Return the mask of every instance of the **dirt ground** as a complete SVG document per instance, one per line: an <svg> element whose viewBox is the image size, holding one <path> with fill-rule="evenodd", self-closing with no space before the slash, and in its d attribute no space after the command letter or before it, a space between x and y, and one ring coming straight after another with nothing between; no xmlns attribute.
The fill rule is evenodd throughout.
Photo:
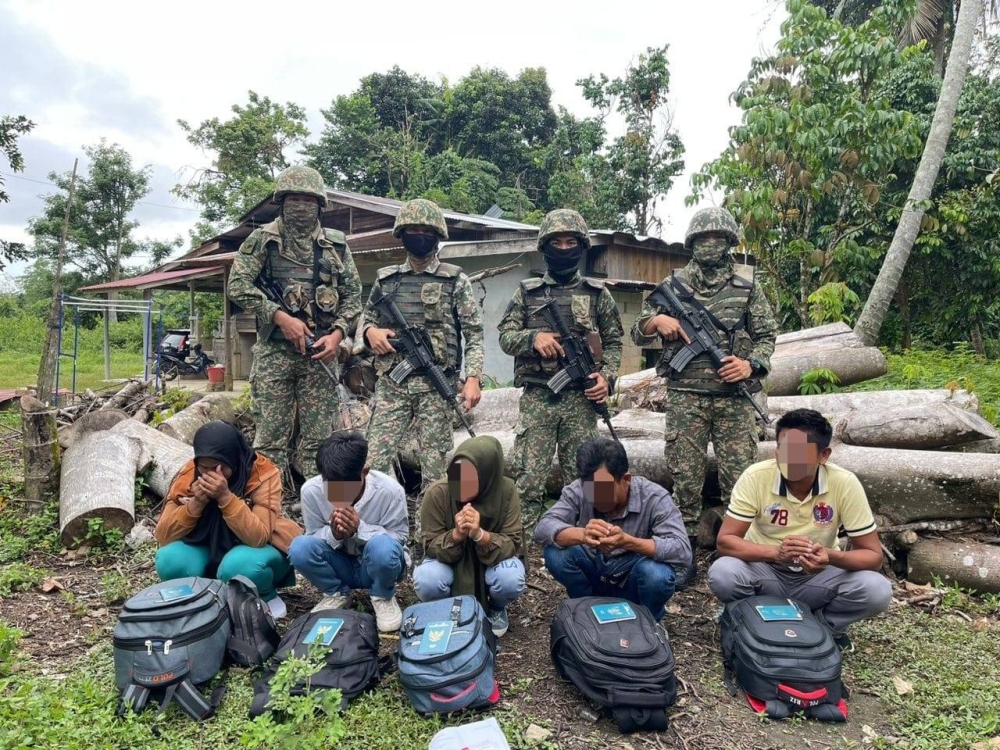
<svg viewBox="0 0 1000 750"><path fill-rule="evenodd" d="M813 722L781 723L758 719L741 697L731 698L722 683L716 615L717 604L705 585L706 555L696 584L672 599L665 621L675 653L680 684L677 706L671 711L671 727L665 732L622 736L607 718L594 719L594 711L569 684L556 677L549 654L549 622L565 590L548 576L536 548L529 562L529 589L510 609L511 628L501 642L497 669L504 704L535 720L547 721L554 732L550 741L563 748L681 748L685 750L775 750L787 748L840 748L862 743L865 724L881 732L885 727L876 697L855 693L849 703L849 723L836 725ZM98 568L87 561L37 554L26 562L50 572L61 587L44 594L37 589L0 599L0 618L26 632L21 648L35 663L35 672L57 677L76 659L108 642L120 601L113 600L103 583L108 575L128 582L129 593L154 580L151 555L138 555L138 560ZM302 583L284 593L291 619L308 610L319 596L309 584ZM864 644L859 642L857 653L845 657L848 685L852 658L863 658ZM399 592L402 605L415 601L408 584ZM397 642L387 636L384 649L391 652ZM360 596L355 605L370 608L367 599Z"/></svg>

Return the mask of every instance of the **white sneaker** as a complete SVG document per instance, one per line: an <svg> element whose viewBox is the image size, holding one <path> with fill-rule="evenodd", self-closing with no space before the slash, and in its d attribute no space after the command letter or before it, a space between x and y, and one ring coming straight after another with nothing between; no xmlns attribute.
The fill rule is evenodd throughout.
<svg viewBox="0 0 1000 750"><path fill-rule="evenodd" d="M379 632L393 632L398 631L402 623L402 611L396 600L395 596L387 598L372 596L371 599L373 608L376 616L377 625Z"/></svg>
<svg viewBox="0 0 1000 750"><path fill-rule="evenodd" d="M350 600L350 596L339 593L329 595L324 595L320 602L312 608L311 612L315 613L322 610L335 609L344 609L349 608Z"/></svg>
<svg viewBox="0 0 1000 750"><path fill-rule="evenodd" d="M276 595L275 597L265 602L265 604L274 620L280 620L285 618L288 614L286 605L282 598Z"/></svg>

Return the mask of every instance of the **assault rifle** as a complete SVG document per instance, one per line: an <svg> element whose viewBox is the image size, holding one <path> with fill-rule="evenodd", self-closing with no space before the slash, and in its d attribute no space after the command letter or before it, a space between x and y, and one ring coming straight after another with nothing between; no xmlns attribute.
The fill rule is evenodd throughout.
<svg viewBox="0 0 1000 750"><path fill-rule="evenodd" d="M278 305L285 312L294 317L294 313L290 309L284 299L283 290L277 282L265 273L260 273L255 282L255 286L271 301ZM260 330L260 338L264 340L269 339L277 325L273 323L268 323ZM315 339L307 335L305 339L307 355L318 353L315 343ZM317 360L334 383L338 383L337 375L324 360Z"/></svg>
<svg viewBox="0 0 1000 750"><path fill-rule="evenodd" d="M465 428L471 437L477 437L466 416L457 402L457 394L453 386L439 365L435 363L432 345L427 333L423 328L409 325L393 298L383 293L377 286L371 300L372 307L381 313L384 318L389 320L395 332L391 342L403 355L403 360L387 374L394 383L402 384L410 374L426 375L440 397L455 408Z"/></svg>
<svg viewBox="0 0 1000 750"><path fill-rule="evenodd" d="M646 301L652 306L656 306L666 309L669 315L677 319L690 341L674 355L669 364L670 368L679 373L684 369L693 358L703 353L707 353L714 369L719 370L723 365L722 359L728 355L721 347L718 338L718 328L712 320L708 311L699 305L687 305L678 295L670 283L664 281L651 292ZM753 398L745 380L734 384L738 394L749 401L766 425L771 423L768 415Z"/></svg>
<svg viewBox="0 0 1000 750"><path fill-rule="evenodd" d="M547 386L555 393L559 393L568 386L594 385L594 381L590 378L591 374L599 371L590 345L584 337L575 336L566 323L553 299L533 310L531 315L540 315L560 337L560 343L565 355L559 359L562 369L547 381ZM621 443L610 420L610 413L606 402L600 403L591 400L590 405L607 426L613 439Z"/></svg>

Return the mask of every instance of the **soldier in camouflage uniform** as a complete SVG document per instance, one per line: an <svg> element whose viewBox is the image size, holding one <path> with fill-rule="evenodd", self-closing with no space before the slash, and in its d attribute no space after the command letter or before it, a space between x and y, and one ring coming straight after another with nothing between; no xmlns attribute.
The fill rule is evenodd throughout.
<svg viewBox="0 0 1000 750"><path fill-rule="evenodd" d="M476 406L481 398L480 382L484 359L484 338L481 312L468 277L458 266L440 261L437 252L439 241L448 239L447 227L441 209L430 200L416 199L403 204L396 218L393 235L400 238L408 254L403 264L381 268L372 287L372 296L378 290L393 297L410 325L421 327L428 333L437 363L449 378L456 378L463 363L460 347L464 341L464 364L466 379L460 394L466 412ZM452 418L454 405L445 402L425 375L413 373L400 385L386 376L400 361L402 355L393 348L391 323L373 308L370 297L363 314L361 330L364 341L376 354L375 368L379 376L376 386L374 408L368 431L369 467L392 475L398 450L404 444L412 424L417 436L423 488L445 475L445 456L452 446Z"/></svg>
<svg viewBox="0 0 1000 750"><path fill-rule="evenodd" d="M239 249L230 276L229 295L237 305L256 316L259 326L250 379L256 422L255 448L281 468L287 493L291 465L304 478L316 473L315 457L320 443L330 436L339 410L337 384L332 381L318 360L334 363L342 341L353 331L361 311L361 280L342 232L321 226L319 218L328 201L320 172L306 166L293 166L279 174L273 200L282 206L279 218L253 231ZM271 277L283 290L288 312L265 296L254 284L261 274ZM291 441L296 413L299 425L298 450L292 451ZM315 351L306 352L305 336L315 338Z"/></svg>
<svg viewBox="0 0 1000 750"><path fill-rule="evenodd" d="M567 208L549 212L540 226L537 247L542 252L548 270L545 276L522 281L498 326L500 345L504 352L515 357L515 387L523 386L514 449L517 488L524 508L541 509L545 483L554 452L557 448L564 482L568 483L576 478L576 456L580 446L596 434L596 415L590 402L604 403L613 389L621 361L623 331L619 313L613 297L600 281L582 277L578 270L579 261L590 244L588 227L580 214ZM560 370L559 357L564 355L557 336L534 310L554 297L564 319L575 334L599 338L602 352L597 356L599 371L591 375L594 384L584 390L567 387L559 394L553 393L545 383Z"/></svg>
<svg viewBox="0 0 1000 750"><path fill-rule="evenodd" d="M722 336L729 341L724 367L714 371L706 354L698 355L678 374L667 365L686 342L678 321L646 302L630 333L637 346L650 346L658 335L663 339L663 353L656 372L667 379L668 390L666 414L665 455L674 477L673 499L683 516L689 534L695 536L702 507L702 490L705 476L707 443L711 439L718 462L721 497L727 504L735 481L757 457L757 437L755 414L749 401L736 395L734 383L752 379L751 391L759 390L759 381L768 373L778 328L769 303L750 273L736 272L730 249L739 243L737 223L727 209L705 208L695 213L686 232L685 247L692 251L692 261L673 274L726 328Z"/></svg>

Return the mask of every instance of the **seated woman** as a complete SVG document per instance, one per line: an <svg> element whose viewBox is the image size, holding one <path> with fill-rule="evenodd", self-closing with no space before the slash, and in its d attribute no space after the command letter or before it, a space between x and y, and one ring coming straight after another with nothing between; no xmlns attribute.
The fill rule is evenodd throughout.
<svg viewBox="0 0 1000 750"><path fill-rule="evenodd" d="M254 452L240 431L228 424L216 421L202 426L194 435L194 459L183 467L171 485L155 530L155 537L160 546L155 559L156 574L163 580L193 576L214 577L225 580L241 574L253 581L276 620L288 614L276 588L294 585L295 575L287 556L290 543L302 531L294 522L281 516L282 493L279 470L268 458Z"/></svg>
<svg viewBox="0 0 1000 750"><path fill-rule="evenodd" d="M523 554L520 500L513 481L503 475L504 459L501 444L493 437L481 436L467 440L460 445L448 469L447 477L429 486L424 494L420 511L426 558L413 573L415 591L421 602L459 595L475 595L489 615L492 630L498 637L507 632L509 621L505 607L523 593L525 586L525 568L519 556Z"/></svg>

